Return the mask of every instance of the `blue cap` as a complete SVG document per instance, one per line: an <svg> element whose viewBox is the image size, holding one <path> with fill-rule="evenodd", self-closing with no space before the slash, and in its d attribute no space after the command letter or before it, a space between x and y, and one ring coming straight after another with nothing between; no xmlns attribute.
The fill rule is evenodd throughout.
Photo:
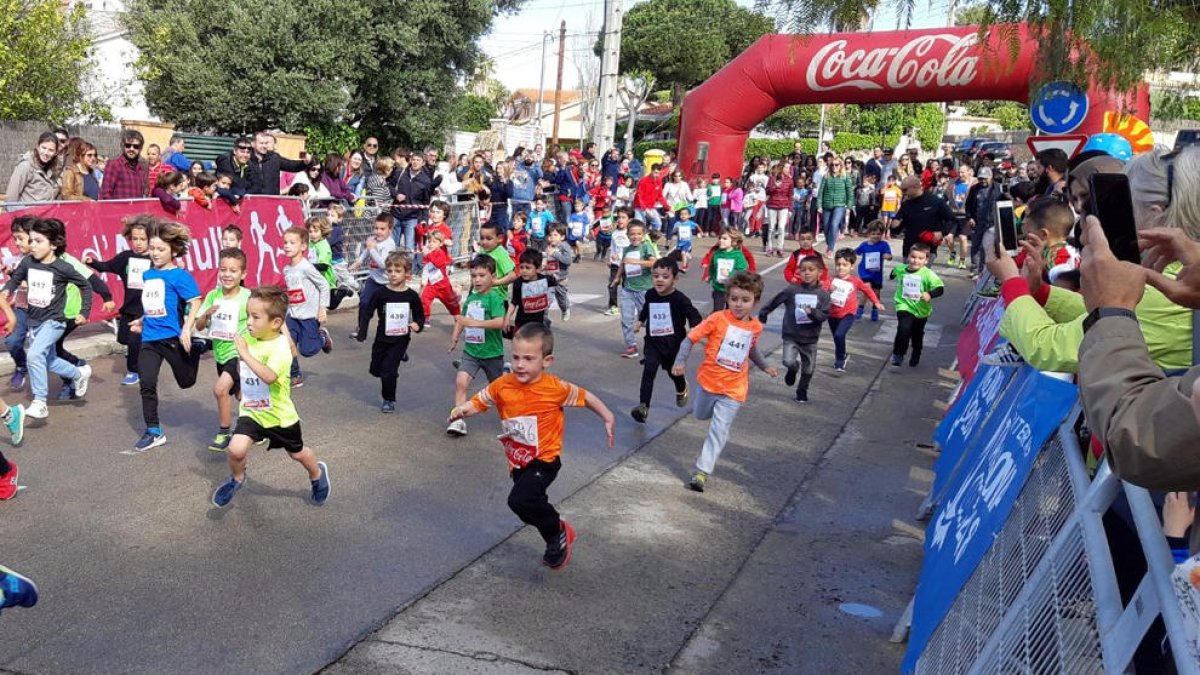
<svg viewBox="0 0 1200 675"><path fill-rule="evenodd" d="M1117 133L1102 133L1093 135L1081 149L1080 154L1092 151L1102 152L1122 161L1128 161L1132 159L1133 155L1132 145L1127 139Z"/></svg>

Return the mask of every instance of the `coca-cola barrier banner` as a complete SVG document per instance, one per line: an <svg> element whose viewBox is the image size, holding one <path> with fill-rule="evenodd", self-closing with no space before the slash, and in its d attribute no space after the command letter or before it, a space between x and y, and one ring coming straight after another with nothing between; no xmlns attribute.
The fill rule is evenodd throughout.
<svg viewBox="0 0 1200 675"><path fill-rule="evenodd" d="M691 177L715 172L725 176L741 175L744 149L750 131L775 111L790 105L820 103L884 104L965 100L1013 100L1027 105L1039 41L1025 25L993 25L985 42L980 42L978 26L903 31L847 33L826 35L766 35L685 97L682 107L678 149L680 167ZM1076 133L1090 134L1102 132L1105 111L1120 110L1148 120L1149 94L1144 86L1131 94L1108 92L1094 85L1089 88L1090 110ZM1016 34L1020 45L1015 55L1000 35Z"/></svg>
<svg viewBox="0 0 1200 675"><path fill-rule="evenodd" d="M192 237L187 254L177 262L191 272L203 293L216 287L221 230L227 225L236 224L244 233L242 248L248 259L246 287L282 282L283 258L282 233L289 227L302 226L305 218L301 200L287 197L254 196L243 199L237 214L224 202L216 199L212 210L196 206L194 202L184 200L182 210L175 216L167 215L157 199L94 202L56 203L0 214L0 253L7 268L19 254L11 234L11 221L16 216L30 214L46 218L56 218L66 223L68 252L82 260L89 255L97 259L107 260L130 247L122 234L122 219L129 215L150 214L170 218L187 226ZM112 291L117 309L121 306L125 290L116 274L103 274L103 278ZM93 308L89 320L111 319L116 313L103 313L99 297L93 294Z"/></svg>
<svg viewBox="0 0 1200 675"><path fill-rule="evenodd" d="M1004 302L999 298L986 298L981 300L959 337L956 353L957 359L957 367L965 387L974 377L982 357L993 349L999 338L999 329L1005 310Z"/></svg>

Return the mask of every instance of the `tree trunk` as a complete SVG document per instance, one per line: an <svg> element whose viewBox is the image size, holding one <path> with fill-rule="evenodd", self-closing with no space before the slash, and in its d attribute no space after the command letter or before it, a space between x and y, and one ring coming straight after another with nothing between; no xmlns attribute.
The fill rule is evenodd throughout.
<svg viewBox="0 0 1200 675"><path fill-rule="evenodd" d="M638 105L629 105L629 110L626 134L625 137L625 151L632 151L633 147L636 122L638 113L637 110Z"/></svg>
<svg viewBox="0 0 1200 675"><path fill-rule="evenodd" d="M678 109L682 104L683 99L686 93L685 87L679 83L673 83L671 87L671 98L674 109Z"/></svg>

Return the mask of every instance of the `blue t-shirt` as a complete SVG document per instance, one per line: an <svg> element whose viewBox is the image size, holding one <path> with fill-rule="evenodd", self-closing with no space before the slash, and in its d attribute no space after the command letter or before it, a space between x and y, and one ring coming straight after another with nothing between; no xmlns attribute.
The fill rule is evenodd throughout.
<svg viewBox="0 0 1200 675"><path fill-rule="evenodd" d="M541 239L545 238L549 224L554 223L554 216L548 211L531 211L529 214L529 227L531 236L535 239Z"/></svg>
<svg viewBox="0 0 1200 675"><path fill-rule="evenodd" d="M965 181L960 181L955 184L954 191L954 209L960 211L964 209L970 186Z"/></svg>
<svg viewBox="0 0 1200 675"><path fill-rule="evenodd" d="M583 239L586 232L590 224L590 220L587 213L574 213L569 217L568 239L574 241Z"/></svg>
<svg viewBox="0 0 1200 675"><path fill-rule="evenodd" d="M151 342L178 337L181 332L182 304L200 297L200 291L192 276L184 269L179 267L163 270L152 267L144 273L142 295L143 317L142 342Z"/></svg>
<svg viewBox="0 0 1200 675"><path fill-rule="evenodd" d="M858 274L862 280L869 283L873 281L881 285L883 280L884 255L891 255L891 245L887 242L882 240L875 244L867 242L860 243L854 252L859 256Z"/></svg>

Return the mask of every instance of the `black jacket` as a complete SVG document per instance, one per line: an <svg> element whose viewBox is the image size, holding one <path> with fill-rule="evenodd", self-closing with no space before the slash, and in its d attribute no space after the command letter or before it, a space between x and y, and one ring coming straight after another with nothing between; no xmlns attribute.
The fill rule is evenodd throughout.
<svg viewBox="0 0 1200 675"><path fill-rule="evenodd" d="M414 175L409 168L401 172L393 173L392 191L396 196L403 194L406 198L393 208L393 215L398 220L425 219L426 209L405 208L412 204L428 205L432 199L434 187L429 174L423 170Z"/></svg>
<svg viewBox="0 0 1200 675"><path fill-rule="evenodd" d="M304 171L308 165L306 161L286 159L273 151L261 156L255 151L251 155L250 164L256 167L255 176L258 182L252 183L247 191L250 194L261 194L276 195L280 194L280 175L282 171L296 173Z"/></svg>
<svg viewBox="0 0 1200 675"><path fill-rule="evenodd" d="M233 181L230 192L238 199L248 193L260 194L251 190L253 186L262 184L260 171L261 167L255 164L252 158L246 165L236 168L232 151L217 157L215 161L218 175L227 174L231 176Z"/></svg>

